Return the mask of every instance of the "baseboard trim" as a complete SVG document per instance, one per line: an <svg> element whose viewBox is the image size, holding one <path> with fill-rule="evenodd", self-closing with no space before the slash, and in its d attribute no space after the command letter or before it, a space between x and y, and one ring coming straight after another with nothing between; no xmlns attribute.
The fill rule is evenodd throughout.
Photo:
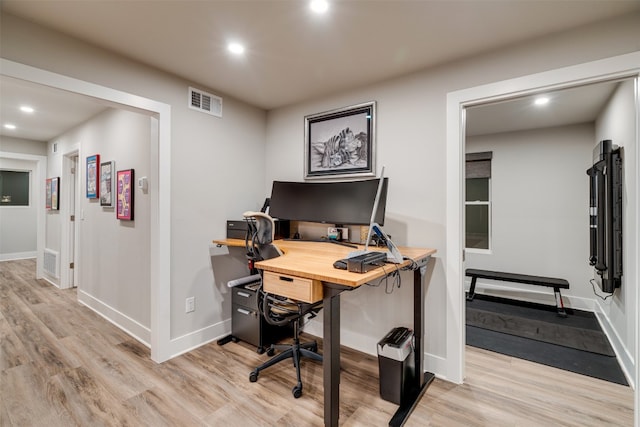
<svg viewBox="0 0 640 427"><path fill-rule="evenodd" d="M126 315L82 290L78 289L78 301L96 313L146 346L150 348L151 334L151 330L130 317Z"/></svg>
<svg viewBox="0 0 640 427"><path fill-rule="evenodd" d="M26 259L33 259L37 258L37 251L27 251L29 252L8 253L0 254L0 262L5 261L10 261Z"/></svg>
<svg viewBox="0 0 640 427"><path fill-rule="evenodd" d="M636 386L635 381L635 367L634 358L625 346L623 341L613 326L610 320L598 302L596 302L597 308L595 311L596 318L597 318L603 331L607 337L615 353L621 368L630 386L635 390Z"/></svg>
<svg viewBox="0 0 640 427"><path fill-rule="evenodd" d="M169 358L173 358L191 351L228 335L231 333L231 318L186 334L180 337L175 338L170 341L170 345Z"/></svg>

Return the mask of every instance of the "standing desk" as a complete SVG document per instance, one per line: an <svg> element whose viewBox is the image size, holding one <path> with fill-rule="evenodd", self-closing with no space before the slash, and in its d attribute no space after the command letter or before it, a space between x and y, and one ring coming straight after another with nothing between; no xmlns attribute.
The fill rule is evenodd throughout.
<svg viewBox="0 0 640 427"><path fill-rule="evenodd" d="M367 283L383 277L400 268L407 267L413 264L414 310L415 364L416 373L409 397L402 403L388 425L392 426L402 426L427 388L434 378L432 373L424 371L423 365L424 343L424 289L423 278L427 264L436 250L432 249L400 247L400 251L407 260L397 265L389 264L365 273L354 273L333 268L334 261L344 258L354 249L329 243L288 240L278 240L273 242L285 255L256 263L254 267L266 271L321 282L323 289L323 374L324 396L324 426L338 427L339 414L340 350L340 296L342 292L353 290ZM231 246L245 246L244 240L236 239L214 240L215 244Z"/></svg>

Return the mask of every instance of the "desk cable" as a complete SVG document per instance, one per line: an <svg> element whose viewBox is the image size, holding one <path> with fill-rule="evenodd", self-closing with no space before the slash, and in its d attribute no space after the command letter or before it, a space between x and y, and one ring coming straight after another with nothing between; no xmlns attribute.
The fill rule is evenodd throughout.
<svg viewBox="0 0 640 427"><path fill-rule="evenodd" d="M389 264L383 263L377 263L376 265L382 268L385 274L384 276L379 279L377 283L366 283L367 286L376 287L380 287L383 282L385 283L385 293L390 295L394 291L396 284L399 289L401 285L401 280L400 269L396 266L392 271L388 272L385 266ZM390 277L394 279L390 283Z"/></svg>

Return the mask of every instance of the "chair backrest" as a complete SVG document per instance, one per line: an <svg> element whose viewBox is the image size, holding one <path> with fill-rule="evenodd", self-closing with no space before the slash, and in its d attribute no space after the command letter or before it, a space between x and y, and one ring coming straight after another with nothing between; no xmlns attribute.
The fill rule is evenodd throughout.
<svg viewBox="0 0 640 427"><path fill-rule="evenodd" d="M267 214L260 212L247 211L243 215L248 225L247 237L245 242L249 256L255 261L265 260L281 256L282 252L273 244L275 224L273 219Z"/></svg>
<svg viewBox="0 0 640 427"><path fill-rule="evenodd" d="M274 220L267 214L260 212L256 212L248 211L243 214L248 225L247 237L245 242L248 256L254 261L259 261L274 258L282 255L282 252L273 244L274 234ZM258 307L263 316L269 324L280 326L288 324L292 321L300 317L300 307L294 302L285 297L269 294L265 292L261 289L258 301Z"/></svg>

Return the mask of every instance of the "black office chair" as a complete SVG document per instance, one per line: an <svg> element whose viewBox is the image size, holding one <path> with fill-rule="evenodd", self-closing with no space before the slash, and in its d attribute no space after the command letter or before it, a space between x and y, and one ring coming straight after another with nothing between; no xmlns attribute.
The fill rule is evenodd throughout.
<svg viewBox="0 0 640 427"><path fill-rule="evenodd" d="M272 344L267 351L267 355L273 356L277 350L282 352L255 368L250 374L249 378L251 382L256 382L261 371L291 357L296 369L297 383L292 390L293 396L298 399L302 394L302 387L300 363L303 356L318 361L322 361L322 356L317 353L317 342L300 343L299 335L301 326L306 316L314 317L322 307L322 301L315 303L307 303L264 292L261 285L258 295L258 308L268 324L283 326L290 324L293 326L293 343L288 345L278 344ZM282 255L279 249L272 243L274 236L274 221L269 215L259 212L245 212L244 216L248 224L248 230L246 242L247 254L251 261L257 261L269 259Z"/></svg>

